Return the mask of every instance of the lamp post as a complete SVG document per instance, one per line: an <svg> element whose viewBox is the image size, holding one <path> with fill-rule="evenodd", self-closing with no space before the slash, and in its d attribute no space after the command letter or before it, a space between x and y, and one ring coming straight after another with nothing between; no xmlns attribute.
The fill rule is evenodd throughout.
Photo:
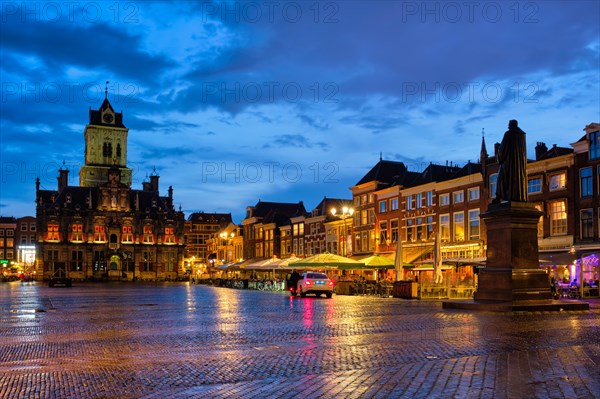
<svg viewBox="0 0 600 399"><path fill-rule="evenodd" d="M338 216L338 212L336 208L331 208L331 213L333 216L337 216L342 219L343 223L344 231L343 233L344 239L342 246L342 256L347 256L348 230L346 224L346 219L354 214L354 209L344 206L341 213Z"/></svg>
<svg viewBox="0 0 600 399"><path fill-rule="evenodd" d="M220 236L222 241L221 244L225 247L223 255L224 255L222 259L223 259L224 263L230 263L230 262L232 258L232 250L229 248L232 244L233 238L235 237L235 233L233 232L229 233L223 232L218 235Z"/></svg>

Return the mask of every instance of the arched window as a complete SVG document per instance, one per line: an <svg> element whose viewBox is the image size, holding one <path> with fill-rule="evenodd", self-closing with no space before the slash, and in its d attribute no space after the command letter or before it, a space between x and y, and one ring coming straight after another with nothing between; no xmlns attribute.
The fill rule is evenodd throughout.
<svg viewBox="0 0 600 399"><path fill-rule="evenodd" d="M117 158L120 158L121 156L121 147L120 143L118 143L116 149L116 154Z"/></svg>

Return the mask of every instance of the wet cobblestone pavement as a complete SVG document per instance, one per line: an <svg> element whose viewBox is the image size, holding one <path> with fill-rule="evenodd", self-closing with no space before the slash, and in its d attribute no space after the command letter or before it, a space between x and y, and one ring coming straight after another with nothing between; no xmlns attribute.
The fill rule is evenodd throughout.
<svg viewBox="0 0 600 399"><path fill-rule="evenodd" d="M50 288L40 283L24 284L0 283L0 398L402 398L600 398L600 301L591 300L591 311L490 313L442 309L439 301L411 301L389 298L338 296L329 298L291 298L285 294L171 283L159 284L76 284L71 288Z"/></svg>

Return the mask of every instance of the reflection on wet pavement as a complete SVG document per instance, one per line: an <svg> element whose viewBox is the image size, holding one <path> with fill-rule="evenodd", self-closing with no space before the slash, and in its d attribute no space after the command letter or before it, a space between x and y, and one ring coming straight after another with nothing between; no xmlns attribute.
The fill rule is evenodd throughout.
<svg viewBox="0 0 600 399"><path fill-rule="evenodd" d="M121 398L242 397L502 397L600 397L600 306L593 304L591 312L473 313L455 310L442 310L439 302L409 301L391 298L335 296L331 299L290 297L284 293L241 290L176 283L166 284L77 284L71 288L49 288L41 284L0 284L0 398L44 397L117 397Z"/></svg>

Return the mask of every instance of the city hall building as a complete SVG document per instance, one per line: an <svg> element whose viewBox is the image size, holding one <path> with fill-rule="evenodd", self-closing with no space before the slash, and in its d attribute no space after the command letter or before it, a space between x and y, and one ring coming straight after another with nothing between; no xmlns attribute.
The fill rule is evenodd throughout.
<svg viewBox="0 0 600 399"><path fill-rule="evenodd" d="M127 147L128 129L123 122L123 113L115 112L106 96L99 110L89 110L89 122L84 130L85 148L85 165L79 170L79 186L69 186L69 170L63 167L59 171L57 190L41 190L39 178L36 182L37 278L46 280L54 276L70 278L76 280L94 279L111 280L174 280L183 274L184 238L184 213L174 208L173 189L169 186L166 196L161 194L159 188L159 177L154 171L148 181L143 181L141 190L132 189L132 169L127 167Z"/></svg>

